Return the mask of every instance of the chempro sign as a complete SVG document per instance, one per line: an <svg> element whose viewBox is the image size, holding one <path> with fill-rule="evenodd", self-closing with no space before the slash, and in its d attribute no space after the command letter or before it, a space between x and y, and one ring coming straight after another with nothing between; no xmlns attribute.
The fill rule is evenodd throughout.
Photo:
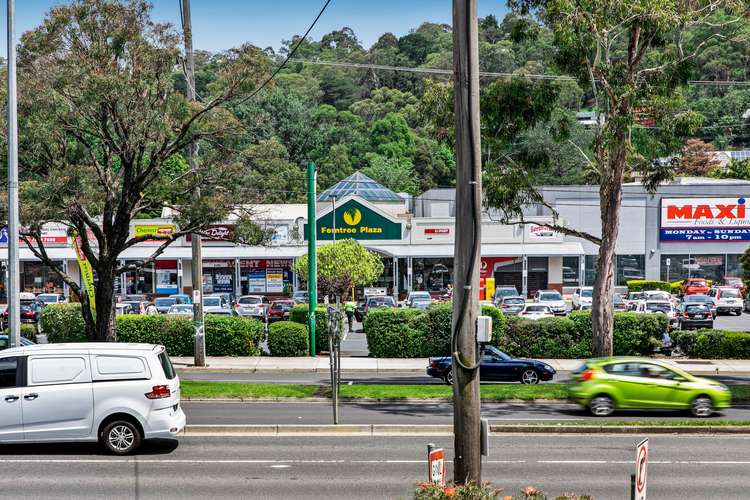
<svg viewBox="0 0 750 500"><path fill-rule="evenodd" d="M398 240L402 238L402 224L394 221L357 201L351 199L321 216L317 219L316 230L318 240L332 240L335 233L336 239L375 240ZM304 236L307 241L309 232L308 224L304 225Z"/></svg>
<svg viewBox="0 0 750 500"><path fill-rule="evenodd" d="M697 198L661 199L661 210L660 239L665 242L676 241L706 242L727 241L739 242L750 241L750 210L746 206L746 198L742 196L727 198Z"/></svg>

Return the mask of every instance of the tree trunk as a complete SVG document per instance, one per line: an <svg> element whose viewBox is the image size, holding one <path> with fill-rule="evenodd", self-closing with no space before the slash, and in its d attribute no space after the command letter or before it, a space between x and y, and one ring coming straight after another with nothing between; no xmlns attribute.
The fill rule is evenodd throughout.
<svg viewBox="0 0 750 500"><path fill-rule="evenodd" d="M98 282L95 290L96 310L96 318L94 328L94 336L93 341L102 342L100 341L112 342L116 341L116 337L114 325L115 308L114 282L117 260L110 264L106 261L100 260L97 270Z"/></svg>
<svg viewBox="0 0 750 500"><path fill-rule="evenodd" d="M625 132L618 131L613 141L615 147L609 148L610 158L606 176L602 178L600 188L600 217L602 231L592 305L593 355L599 357L611 356L613 352L613 332L614 312L613 303L616 244L619 231L619 215L622 198L622 186L627 148Z"/></svg>

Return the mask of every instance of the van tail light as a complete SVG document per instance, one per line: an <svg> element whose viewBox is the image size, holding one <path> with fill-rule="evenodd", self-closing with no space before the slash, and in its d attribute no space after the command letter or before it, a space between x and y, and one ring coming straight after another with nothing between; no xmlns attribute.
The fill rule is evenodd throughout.
<svg viewBox="0 0 750 500"><path fill-rule="evenodd" d="M151 400L158 399L162 399L171 397L171 392L168 386L164 385L158 385L152 387L152 391L148 393L145 393L145 397Z"/></svg>
<svg viewBox="0 0 750 500"><path fill-rule="evenodd" d="M581 381L588 381L594 378L594 371L590 369L588 369L581 373L579 377L580 382Z"/></svg>

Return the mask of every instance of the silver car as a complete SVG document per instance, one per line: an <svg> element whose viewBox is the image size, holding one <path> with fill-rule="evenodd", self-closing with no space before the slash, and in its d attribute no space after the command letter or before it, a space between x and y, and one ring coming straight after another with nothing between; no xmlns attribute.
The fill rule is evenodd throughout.
<svg viewBox="0 0 750 500"><path fill-rule="evenodd" d="M535 303L548 306L554 315L563 315L567 314L567 305L561 294L555 290L540 290L535 293L534 298Z"/></svg>
<svg viewBox="0 0 750 500"><path fill-rule="evenodd" d="M240 316L257 318L263 320L267 317L270 304L266 297L258 295L247 295L239 297L235 306L236 311Z"/></svg>

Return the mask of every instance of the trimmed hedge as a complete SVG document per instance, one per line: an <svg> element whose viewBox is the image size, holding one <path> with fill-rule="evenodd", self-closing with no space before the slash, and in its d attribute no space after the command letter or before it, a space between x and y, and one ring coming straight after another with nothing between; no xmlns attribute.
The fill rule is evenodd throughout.
<svg viewBox="0 0 750 500"><path fill-rule="evenodd" d="M28 324L22 323L20 326L21 332L21 336L36 343L37 341L37 326L33 324Z"/></svg>
<svg viewBox="0 0 750 500"><path fill-rule="evenodd" d="M662 314L640 314L629 312L617 312L614 316L613 339L613 350L615 355L630 355L634 356L650 354L655 346L661 345L661 336L668 326L669 320L667 316ZM576 327L582 337L587 340L589 346L586 356L591 355L591 343L593 334L592 330L591 311L572 311L568 317L576 323Z"/></svg>
<svg viewBox="0 0 750 500"><path fill-rule="evenodd" d="M85 324L82 316L80 303L49 304L43 308L40 316L41 328L43 332L47 335L48 342L52 343L73 342L83 342L87 341L85 333Z"/></svg>
<svg viewBox="0 0 750 500"><path fill-rule="evenodd" d="M194 352L194 334L192 320L188 318L163 315L122 315L116 317L117 340L123 342L138 342L164 345L171 356L191 356ZM208 356L256 356L260 354L260 342L263 336L263 323L257 320L237 317L205 315L206 352ZM50 343L69 342L86 342L84 324L80 311L80 304L69 304L47 305L41 315L42 327Z"/></svg>
<svg viewBox="0 0 750 500"><path fill-rule="evenodd" d="M570 358L588 357L591 352L591 335L586 333L585 329L578 328L580 323L570 318L548 318L537 320L530 320L514 316L506 318L505 339L498 347L511 355L519 357Z"/></svg>
<svg viewBox="0 0 750 500"><path fill-rule="evenodd" d="M316 353L323 351L328 351L329 347L328 342L328 316L326 307L322 305L317 305L315 317L316 331ZM289 319L293 322L307 326L308 308L308 304L297 304L291 308Z"/></svg>
<svg viewBox="0 0 750 500"><path fill-rule="evenodd" d="M680 331L674 334L674 344L684 353L690 357L709 359L750 359L750 333L720 330L702 329L693 331Z"/></svg>
<svg viewBox="0 0 750 500"><path fill-rule="evenodd" d="M364 321L364 331L367 338L370 356L375 357L401 358L439 356L448 356L450 352L450 343L452 323L452 304L432 304L424 312L416 309L404 308L390 308L374 309L367 314ZM504 336L505 319L501 312L493 306L483 306L481 314L491 316L493 320L492 341L496 346Z"/></svg>
<svg viewBox="0 0 750 500"><path fill-rule="evenodd" d="M662 290L671 293L672 289L672 284L669 282L653 280L628 280L626 283L629 292L635 292L653 290Z"/></svg>
<svg viewBox="0 0 750 500"><path fill-rule="evenodd" d="M296 322L290 321L281 321L269 324L268 333L268 348L272 356L307 356L309 353L309 335L306 326Z"/></svg>

